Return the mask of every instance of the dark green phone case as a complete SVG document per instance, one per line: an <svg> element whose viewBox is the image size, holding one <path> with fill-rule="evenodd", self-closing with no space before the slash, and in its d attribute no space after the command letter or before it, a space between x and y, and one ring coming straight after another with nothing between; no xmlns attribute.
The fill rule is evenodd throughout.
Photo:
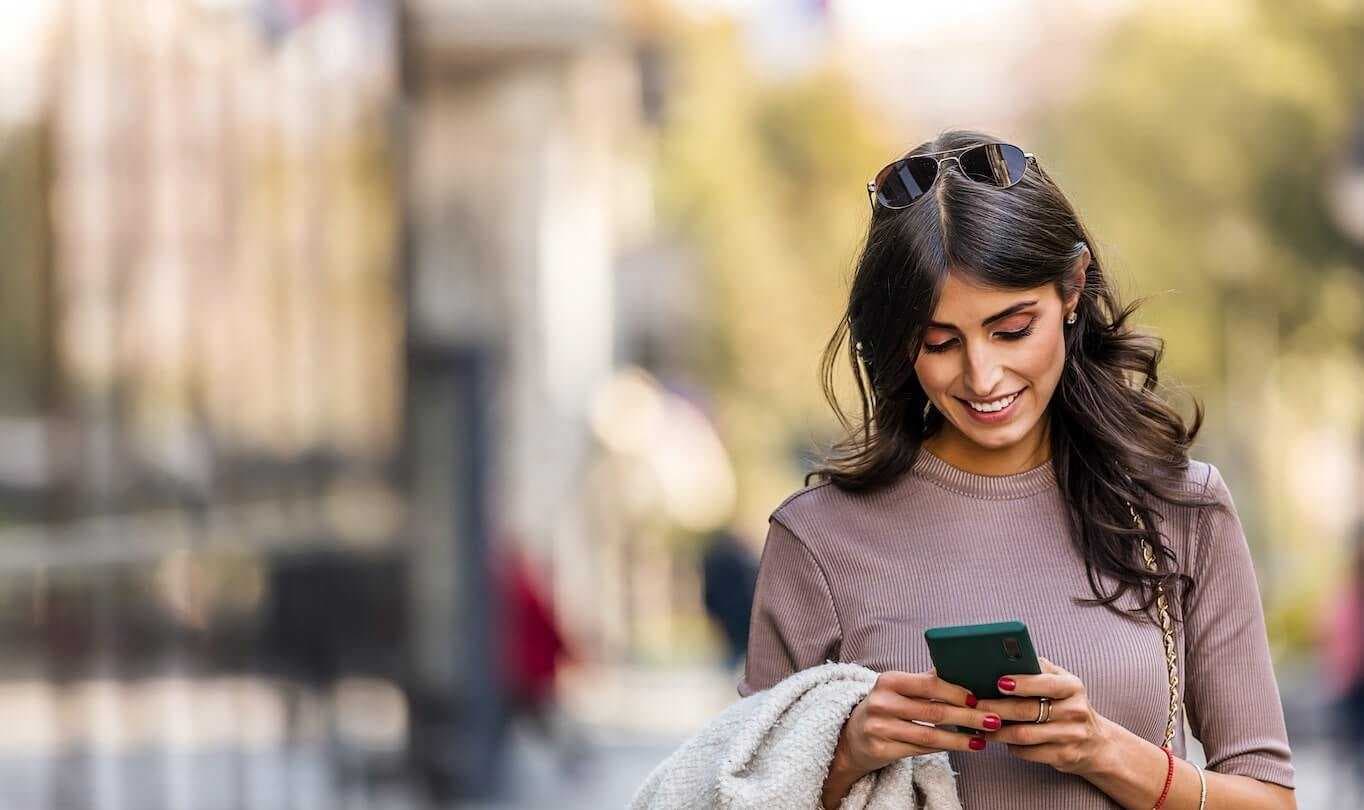
<svg viewBox="0 0 1364 810"><path fill-rule="evenodd" d="M962 625L930 628L923 633L938 677L971 690L978 698L992 699L1006 696L997 689L997 678L1010 674L1040 674L1041 670L1026 625L1020 620L993 623ZM1017 643L1017 657L1010 658L1005 645L1010 638Z"/></svg>

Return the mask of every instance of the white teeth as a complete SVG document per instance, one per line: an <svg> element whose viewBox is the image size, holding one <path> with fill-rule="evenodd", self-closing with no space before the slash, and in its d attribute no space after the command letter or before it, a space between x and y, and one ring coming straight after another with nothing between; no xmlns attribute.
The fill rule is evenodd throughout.
<svg viewBox="0 0 1364 810"><path fill-rule="evenodd" d="M1018 395L1018 392L1007 397L982 405L968 401L968 404L975 410L981 412L995 412L1003 409L1009 406Z"/></svg>

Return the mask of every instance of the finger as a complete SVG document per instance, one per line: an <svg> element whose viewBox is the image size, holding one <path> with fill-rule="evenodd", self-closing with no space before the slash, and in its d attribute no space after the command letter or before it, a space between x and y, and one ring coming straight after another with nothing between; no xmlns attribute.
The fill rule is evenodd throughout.
<svg viewBox="0 0 1364 810"><path fill-rule="evenodd" d="M887 721L881 724L874 720L868 720L865 728L869 735L902 744L933 750L971 750L970 741L976 734L949 731L908 721Z"/></svg>
<svg viewBox="0 0 1364 810"><path fill-rule="evenodd" d="M1029 761L1045 763L1049 762L1051 746L1043 744L1033 745L1007 744L1006 748L1010 755Z"/></svg>
<svg viewBox="0 0 1364 810"><path fill-rule="evenodd" d="M1049 723L1037 724L1029 722L1007 725L996 731L981 732L988 741L1015 745L1032 746L1061 741L1065 739L1066 732L1061 728Z"/></svg>
<svg viewBox="0 0 1364 810"><path fill-rule="evenodd" d="M966 688L944 681L932 672L914 672L889 671L879 674L875 687L883 687L906 697L938 700L960 706L970 706L977 702L974 695Z"/></svg>
<svg viewBox="0 0 1364 810"><path fill-rule="evenodd" d="M1039 663L1044 673L1065 674L1073 674L1058 664L1042 656L1038 656Z"/></svg>
<svg viewBox="0 0 1364 810"><path fill-rule="evenodd" d="M950 703L911 698L886 690L872 692L867 699L868 716L872 718L888 718L900 721L921 722L936 725L951 725L983 730L993 730L1001 727L1004 719L997 714L976 709L961 707Z"/></svg>
<svg viewBox="0 0 1364 810"><path fill-rule="evenodd" d="M1017 722L1031 722L1036 720L1039 714L1040 700L1035 697L1009 697L997 699L986 699L980 700L975 709L996 715L1006 721ZM1060 705L1057 701L1052 703L1052 718L1055 719Z"/></svg>
<svg viewBox="0 0 1364 810"><path fill-rule="evenodd" d="M1044 696L1056 699L1070 697L1083 689L1083 685L1076 676L1065 672L1045 672L1041 674L1018 674L1001 677L998 687L1003 694L1020 697L1027 696ZM1007 688L1010 679L1014 685L1012 689Z"/></svg>

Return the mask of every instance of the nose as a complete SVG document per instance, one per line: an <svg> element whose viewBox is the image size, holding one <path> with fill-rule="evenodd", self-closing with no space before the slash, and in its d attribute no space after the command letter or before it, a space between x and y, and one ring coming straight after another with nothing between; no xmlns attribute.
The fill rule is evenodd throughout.
<svg viewBox="0 0 1364 810"><path fill-rule="evenodd" d="M996 392L1003 375L1003 369L995 358L992 348L987 342L968 347L964 354L966 361L966 367L964 371L964 380L971 397L983 398Z"/></svg>

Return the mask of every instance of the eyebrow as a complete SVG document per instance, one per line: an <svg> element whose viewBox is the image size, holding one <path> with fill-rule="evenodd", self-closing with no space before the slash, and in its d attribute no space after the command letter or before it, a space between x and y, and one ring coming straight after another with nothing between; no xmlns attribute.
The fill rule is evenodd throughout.
<svg viewBox="0 0 1364 810"><path fill-rule="evenodd" d="M989 326L991 323L1009 316L1027 307L1037 304L1037 299L1032 299L1016 303L1005 309L982 320L981 326ZM957 327L952 324L929 320L927 327L943 328L956 331Z"/></svg>

